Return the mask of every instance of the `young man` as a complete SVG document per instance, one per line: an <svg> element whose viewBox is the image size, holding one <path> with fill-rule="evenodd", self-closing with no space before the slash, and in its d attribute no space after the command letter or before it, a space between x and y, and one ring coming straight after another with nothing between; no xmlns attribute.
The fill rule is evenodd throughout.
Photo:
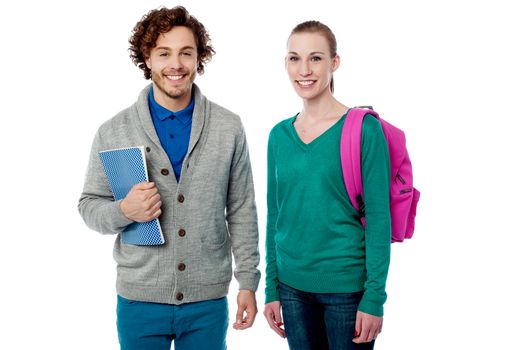
<svg viewBox="0 0 526 350"><path fill-rule="evenodd" d="M170 349L172 339L178 350L201 349L224 349L228 319L226 296L232 275L232 252L236 263L235 274L240 286L235 329L250 328L257 312L255 294L260 276L257 266L259 262L257 221L250 162L243 127L238 116L208 100L193 82L197 73L203 74L204 66L214 53L206 28L182 7L153 9L137 23L129 41L132 61L154 82L141 92L137 102L102 125L97 132L92 148L84 189L79 202L79 211L88 226L101 233L121 233L131 222L143 222L159 218L166 242L159 246L139 246L121 243L120 234L115 241L114 256L117 263L117 325L121 349ZM136 185L123 200L114 201L98 155L98 151L144 145L150 182Z"/></svg>

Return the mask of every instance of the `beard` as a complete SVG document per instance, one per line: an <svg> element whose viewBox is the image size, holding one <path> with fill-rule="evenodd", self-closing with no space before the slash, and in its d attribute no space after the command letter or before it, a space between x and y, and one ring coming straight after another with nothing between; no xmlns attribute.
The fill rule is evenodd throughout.
<svg viewBox="0 0 526 350"><path fill-rule="evenodd" d="M166 84L164 75L152 71L152 81L161 92L168 97L172 99L177 99L181 98L192 92L191 91L193 82L196 76L196 71L192 71L189 75L185 72L181 72L173 75L186 74L186 76L182 79L186 79L186 83L178 87L173 87Z"/></svg>

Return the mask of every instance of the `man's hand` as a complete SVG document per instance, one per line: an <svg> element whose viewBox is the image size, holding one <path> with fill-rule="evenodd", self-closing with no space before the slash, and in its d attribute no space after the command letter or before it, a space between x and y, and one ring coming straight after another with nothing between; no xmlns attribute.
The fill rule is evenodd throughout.
<svg viewBox="0 0 526 350"><path fill-rule="evenodd" d="M383 321L383 317L380 317L368 314L358 311L357 314L355 330L355 337L352 342L359 343L363 343L370 342L375 339L382 330Z"/></svg>
<svg viewBox="0 0 526 350"><path fill-rule="evenodd" d="M265 305L264 315L271 329L275 332L281 337L284 338L286 337L285 330L280 326L283 326L282 318L281 313L281 305L280 301L273 301L275 302L270 302Z"/></svg>
<svg viewBox="0 0 526 350"><path fill-rule="evenodd" d="M253 324L257 313L257 307L255 295L255 292L248 290L240 290L237 297L237 301L238 307L236 317L236 321L232 327L237 330L242 330L250 328Z"/></svg>
<svg viewBox="0 0 526 350"><path fill-rule="evenodd" d="M138 222L147 222L157 218L161 215L161 198L155 185L153 182L145 182L134 185L125 198L120 202L120 207L124 215L129 219Z"/></svg>

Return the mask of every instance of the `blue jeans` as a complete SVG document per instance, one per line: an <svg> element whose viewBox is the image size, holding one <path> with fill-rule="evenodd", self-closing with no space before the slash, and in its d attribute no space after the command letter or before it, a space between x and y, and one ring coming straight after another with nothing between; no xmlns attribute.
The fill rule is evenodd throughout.
<svg viewBox="0 0 526 350"><path fill-rule="evenodd" d="M117 309L117 327L121 350L169 350L173 339L175 350L192 350L197 349L226 350L226 333L228 325L228 309L226 296L220 299L178 305L162 304L134 301L118 296Z"/></svg>
<svg viewBox="0 0 526 350"><path fill-rule="evenodd" d="M354 337L357 308L364 292L348 293L310 293L297 290L280 282L279 291L285 329L290 350L373 350L374 342L358 344L351 341Z"/></svg>

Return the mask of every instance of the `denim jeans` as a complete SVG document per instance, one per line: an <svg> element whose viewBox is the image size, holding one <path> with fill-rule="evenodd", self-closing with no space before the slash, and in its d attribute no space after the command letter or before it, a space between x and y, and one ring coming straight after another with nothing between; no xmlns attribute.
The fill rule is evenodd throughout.
<svg viewBox="0 0 526 350"><path fill-rule="evenodd" d="M290 350L373 350L374 342L358 344L351 341L354 337L357 308L364 292L348 293L310 293L297 290L280 282L279 291L285 329Z"/></svg>
<svg viewBox="0 0 526 350"><path fill-rule="evenodd" d="M173 339L175 350L193 350L197 349L226 350L226 335L228 324L228 309L226 297L218 299L179 305L162 304L134 301L118 296L117 309L117 324L119 340L122 350L169 350Z"/></svg>

